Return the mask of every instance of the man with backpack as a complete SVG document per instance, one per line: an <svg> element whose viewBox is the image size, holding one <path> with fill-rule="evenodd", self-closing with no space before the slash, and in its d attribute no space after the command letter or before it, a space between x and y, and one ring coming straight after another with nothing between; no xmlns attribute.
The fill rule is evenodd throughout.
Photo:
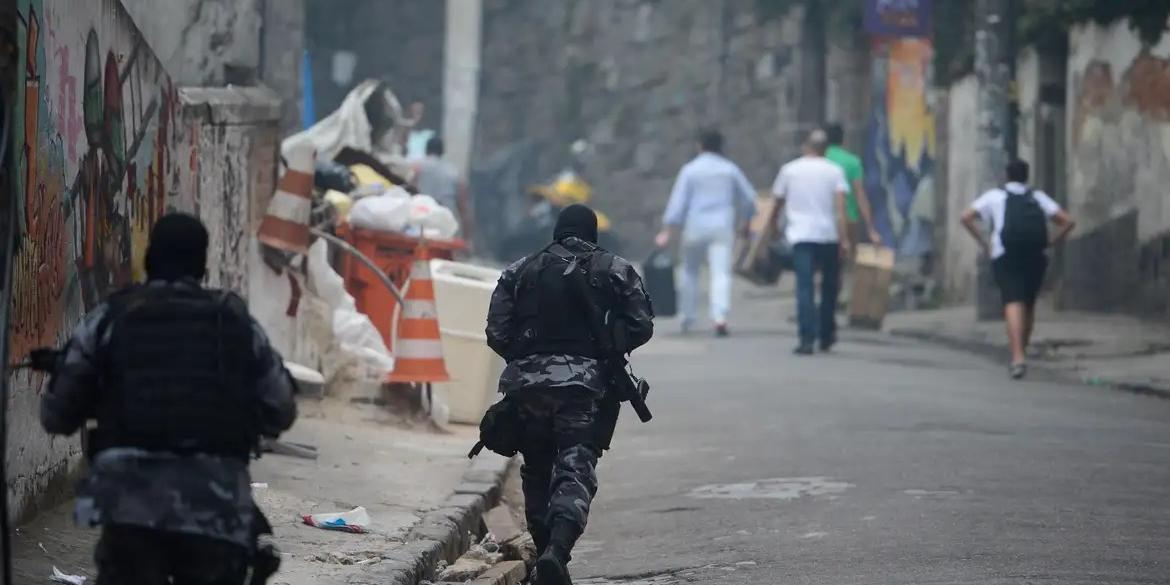
<svg viewBox="0 0 1170 585"><path fill-rule="evenodd" d="M1046 249L1066 239L1075 226L1075 222L1053 199L1043 192L1031 189L1028 185L1030 168L1027 162L1015 159L1007 167L1007 183L980 196L962 216L962 224L991 259L994 277L1003 299L1006 325L1012 356L1009 372L1013 379L1021 379L1026 373L1026 351L1033 332L1036 300L1043 282L1048 262ZM992 227L989 241L978 225L980 221ZM1049 221L1057 227L1055 234L1049 234Z"/></svg>

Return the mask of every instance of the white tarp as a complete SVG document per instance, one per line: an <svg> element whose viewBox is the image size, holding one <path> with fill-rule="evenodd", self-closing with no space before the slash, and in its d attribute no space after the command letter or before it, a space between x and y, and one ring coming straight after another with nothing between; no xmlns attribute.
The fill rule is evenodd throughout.
<svg viewBox="0 0 1170 585"><path fill-rule="evenodd" d="M386 131L377 143L374 143L373 128L366 111L366 104L379 88L380 82L371 78L362 82L349 93L338 109L308 129L287 138L282 143L282 154L294 145L309 143L315 148L318 160L332 160L346 146L371 154L391 166L404 166L405 158L400 145L395 144L395 138L403 128L409 127L401 105L396 96L388 89L383 88L381 95L390 118L395 124L395 129Z"/></svg>

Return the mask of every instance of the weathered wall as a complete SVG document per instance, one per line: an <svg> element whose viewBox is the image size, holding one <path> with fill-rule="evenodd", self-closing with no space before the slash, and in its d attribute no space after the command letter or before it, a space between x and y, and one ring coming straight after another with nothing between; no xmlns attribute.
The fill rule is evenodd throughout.
<svg viewBox="0 0 1170 585"><path fill-rule="evenodd" d="M951 85L947 93L947 135L945 188L941 194L946 200L947 215L936 220L945 235L944 242L941 282L944 294L947 300L961 303L973 300L976 277L977 245L958 223L958 217L979 196L976 175L975 160L972 154L976 148L976 133L971 131L977 112L977 83L975 77L970 75Z"/></svg>
<svg viewBox="0 0 1170 585"><path fill-rule="evenodd" d="M1170 179L1170 38L1155 47L1145 47L1124 22L1109 26L1082 26L1071 31L1068 70L1069 105L1068 154L1068 208L1081 225L1065 252L1065 281L1059 298L1065 307L1089 309L1126 309L1166 315L1170 303L1170 198L1166 197Z"/></svg>
<svg viewBox="0 0 1170 585"><path fill-rule="evenodd" d="M439 0L308 0L305 41L311 56L315 98L318 118L326 116L340 105L346 94L364 79L373 78L387 81L404 106L415 101L423 102L427 108L424 126L438 129L442 122L443 62L446 22L446 2ZM335 62L350 54L356 59L352 77L335 80Z"/></svg>
<svg viewBox="0 0 1170 585"><path fill-rule="evenodd" d="M261 53L259 79L283 100L280 127L283 135L289 135L301 129L302 71L303 54L305 49L305 0L262 0L262 16Z"/></svg>
<svg viewBox="0 0 1170 585"><path fill-rule="evenodd" d="M264 1L285 4L291 0L122 0L124 7L177 86L220 86L230 83L248 85L256 81L261 59L261 5Z"/></svg>
<svg viewBox="0 0 1170 585"><path fill-rule="evenodd" d="M17 159L18 236L10 335L13 356L23 355L36 346L60 345L83 315L116 288L143 277L142 261L150 228L155 219L171 209L201 214L212 233L210 282L245 292L250 234L240 228L252 214L250 197L272 188L257 181L273 172L275 156L275 116L268 137L245 132L237 139L223 124L207 123L202 111L185 108L175 85L118 0L95 0L82 6L68 0L20 0L19 62L31 64L19 70L17 113L12 145ZM47 437L39 427L38 406L45 379L23 371L12 378L7 458L10 474L7 493L19 517L35 511L37 505L67 492L66 479L80 458L78 440Z"/></svg>
<svg viewBox="0 0 1170 585"><path fill-rule="evenodd" d="M566 152L573 141L584 138L591 145L584 162L584 177L593 184L597 206L614 220L619 232L633 249L647 247L647 234L656 228L677 169L695 154L695 133L703 124L717 122L727 138L727 151L759 188L767 188L783 161L798 154L801 131L821 121L800 119L802 47L802 16L798 11L786 18L760 21L752 0L644 2L620 0L589 0L551 3L534 0L490 0L484 1L481 88L474 160L481 162L526 139L537 143L537 175L544 179L570 162ZM838 84L838 95L853 96L849 84ZM838 69L851 69L847 60Z"/></svg>

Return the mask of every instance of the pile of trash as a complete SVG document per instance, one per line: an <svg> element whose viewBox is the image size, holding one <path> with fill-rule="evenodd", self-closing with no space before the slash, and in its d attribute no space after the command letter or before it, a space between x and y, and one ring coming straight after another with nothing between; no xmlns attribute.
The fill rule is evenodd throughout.
<svg viewBox="0 0 1170 585"><path fill-rule="evenodd" d="M353 89L335 112L309 128L284 140L281 146L284 173L308 152L314 153L311 188L312 205L309 223L317 235L324 233L352 243L358 229L432 240L455 240L461 229L456 214L425 193L419 193L412 183L417 161L408 155L408 144L422 133L415 130L423 114L417 103L408 113L384 81L366 80ZM326 241L319 236L306 254L287 264L297 273L312 296L305 304L305 330L321 353L303 357L319 367L328 393L337 392L339 384L356 391L382 381L395 367L388 340L367 314L357 309L359 303L347 290L347 279L337 270L342 266Z"/></svg>
<svg viewBox="0 0 1170 585"><path fill-rule="evenodd" d="M407 155L407 144L422 112L406 113L395 95L383 81L366 80L353 89L336 111L313 126L284 140L281 149L286 156L300 147L311 146L316 153L314 186L319 204L314 224L347 222L355 228L397 233L415 237L424 236L430 239L452 239L460 232L459 222L454 212L440 204L431 196L417 192L409 180L415 172L415 163Z"/></svg>

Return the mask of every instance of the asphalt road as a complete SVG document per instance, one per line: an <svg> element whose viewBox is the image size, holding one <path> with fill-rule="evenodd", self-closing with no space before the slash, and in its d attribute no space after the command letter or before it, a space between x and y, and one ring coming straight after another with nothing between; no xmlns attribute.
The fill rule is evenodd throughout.
<svg viewBox="0 0 1170 585"><path fill-rule="evenodd" d="M795 341L787 303L755 300L738 306L732 338L680 337L671 322L660 323L660 336L634 362L653 383L652 405L657 418L647 426L626 414L613 449L600 462L601 488L590 525L577 550L573 571L577 585L702 583L819 584L1166 584L1170 575L1170 401L1098 388L1034 380L1010 383L1002 367L983 358L880 335L847 332L834 353L801 359L790 354Z"/></svg>

